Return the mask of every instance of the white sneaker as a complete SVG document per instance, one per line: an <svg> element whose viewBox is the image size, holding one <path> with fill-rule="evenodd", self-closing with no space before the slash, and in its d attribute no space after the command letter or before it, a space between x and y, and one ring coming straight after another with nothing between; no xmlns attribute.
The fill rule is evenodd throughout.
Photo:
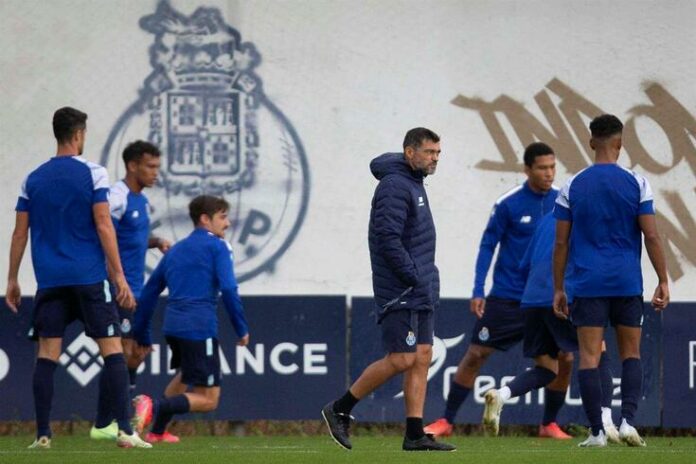
<svg viewBox="0 0 696 464"><path fill-rule="evenodd" d="M625 419L623 419L619 429L619 436L621 441L632 447L645 447L646 445L645 441L641 438L635 427L629 425Z"/></svg>
<svg viewBox="0 0 696 464"><path fill-rule="evenodd" d="M619 444L621 443L621 439L618 430L612 422L608 422L603 424L607 439L607 441L612 443Z"/></svg>
<svg viewBox="0 0 696 464"><path fill-rule="evenodd" d="M486 392L484 396L485 400L485 404L482 423L487 436L497 436L499 432L499 427L500 417L503 405L503 401L497 389L491 389Z"/></svg>
<svg viewBox="0 0 696 464"><path fill-rule="evenodd" d="M600 431L597 436L590 434L588 438L582 442L577 445L580 447L607 447L607 439L604 431Z"/></svg>
<svg viewBox="0 0 696 464"><path fill-rule="evenodd" d="M32 444L27 447L29 449L50 449L51 447L51 438L50 438L46 436L42 436L35 439L35 440Z"/></svg>
<svg viewBox="0 0 696 464"><path fill-rule="evenodd" d="M139 437L138 433L134 431L131 436L127 434L121 430L119 430L117 440L117 446L124 448L152 448L151 444L143 440Z"/></svg>

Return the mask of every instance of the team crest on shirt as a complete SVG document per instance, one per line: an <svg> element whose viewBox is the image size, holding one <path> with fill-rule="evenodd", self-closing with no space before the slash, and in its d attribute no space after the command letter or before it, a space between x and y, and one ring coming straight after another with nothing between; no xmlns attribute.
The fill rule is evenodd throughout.
<svg viewBox="0 0 696 464"><path fill-rule="evenodd" d="M271 272L297 235L305 218L309 194L309 168L301 141L289 120L264 94L261 78L255 72L262 57L252 43L242 41L240 32L225 22L220 9L200 7L188 17L161 0L154 14L141 17L139 27L155 36L150 51L151 73L146 77L138 98L117 121L102 152L102 162L115 178L123 177L121 154L126 144L137 139L147 140L159 147L162 154L160 181L146 193L155 211L151 218L154 233L177 241L191 233L187 207L192 198L201 194L223 196L231 205L229 216L231 226L225 237L237 251L236 269L238 281L247 280L263 272ZM156 263L156 253L147 260L149 269Z"/></svg>
<svg viewBox="0 0 696 464"><path fill-rule="evenodd" d="M405 340L407 345L410 346L412 346L416 344L416 339L415 335L413 331L409 331Z"/></svg>
<svg viewBox="0 0 696 464"><path fill-rule="evenodd" d="M484 342L487 341L490 337L489 331L487 327L484 327L479 331L478 336L479 340Z"/></svg>

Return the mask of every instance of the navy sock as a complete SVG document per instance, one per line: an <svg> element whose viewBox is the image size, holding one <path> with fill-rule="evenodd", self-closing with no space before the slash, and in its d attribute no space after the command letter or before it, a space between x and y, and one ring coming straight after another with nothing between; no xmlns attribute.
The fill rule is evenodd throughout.
<svg viewBox="0 0 696 464"><path fill-rule="evenodd" d="M110 386L108 382L108 377L106 374L106 369L103 369L100 375L99 380L98 400L97 413L94 426L97 428L102 428L108 426L113 418L112 413L113 399L112 401Z"/></svg>
<svg viewBox="0 0 696 464"><path fill-rule="evenodd" d="M104 381L108 386L106 389L111 400L113 417L118 423L119 429L128 434L133 434L130 423L128 385L128 378L125 358L122 353L115 353L104 358L104 366L102 374L105 378Z"/></svg>
<svg viewBox="0 0 696 464"><path fill-rule="evenodd" d="M33 392L35 404L35 409L37 429L37 438L44 436L51 437L50 418L54 386L54 373L57 366L57 362L44 358L37 358L33 378Z"/></svg>
<svg viewBox="0 0 696 464"><path fill-rule="evenodd" d="M611 371L609 357L605 350L601 356L599 366L602 390L601 407L611 408L611 406L613 395L613 375Z"/></svg>
<svg viewBox="0 0 696 464"><path fill-rule="evenodd" d="M450 390L447 398L444 416L448 423L453 424L458 410L466 399L471 390L471 389L457 383L454 380L451 384Z"/></svg>
<svg viewBox="0 0 696 464"><path fill-rule="evenodd" d="M137 372L137 368L128 368L129 381L129 385L131 390L135 390L136 384Z"/></svg>
<svg viewBox="0 0 696 464"><path fill-rule="evenodd" d="M629 425L633 425L633 421L641 394L642 386L642 367L641 360L637 358L626 358L622 364L621 390L622 404L622 417L625 418Z"/></svg>
<svg viewBox="0 0 696 464"><path fill-rule="evenodd" d="M539 366L536 366L515 377L507 386L510 389L512 397L516 397L521 396L531 391L545 386L555 379L556 375L553 371Z"/></svg>
<svg viewBox="0 0 696 464"><path fill-rule="evenodd" d="M151 430L153 433L160 434L164 433L166 427L175 414L184 414L190 411L190 404L186 395L182 394L169 398L164 398L157 400L153 406L153 414L155 417Z"/></svg>
<svg viewBox="0 0 696 464"><path fill-rule="evenodd" d="M583 407L590 424L592 430L592 434L596 436L603 428L601 413L601 384L599 370L598 368L591 369L578 369L578 378Z"/></svg>
<svg viewBox="0 0 696 464"><path fill-rule="evenodd" d="M425 435L423 428L423 419L414 417L406 417L406 437L410 440L417 440L421 438Z"/></svg>
<svg viewBox="0 0 696 464"><path fill-rule="evenodd" d="M353 408L359 401L352 393L348 390L342 397L334 402L333 409L334 413L350 414Z"/></svg>
<svg viewBox="0 0 696 464"><path fill-rule="evenodd" d="M556 421L558 413L565 402L566 391L552 390L548 388L545 388L545 404L542 425L548 425Z"/></svg>

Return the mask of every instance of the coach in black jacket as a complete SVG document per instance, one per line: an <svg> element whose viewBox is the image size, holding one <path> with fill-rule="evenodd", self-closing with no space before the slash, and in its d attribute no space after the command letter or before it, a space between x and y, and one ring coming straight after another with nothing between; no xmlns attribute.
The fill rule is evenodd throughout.
<svg viewBox="0 0 696 464"><path fill-rule="evenodd" d="M397 374L404 373L404 393L406 409L406 431L402 449L409 451L433 450L450 451L456 449L451 445L436 442L424 433L422 420L427 380L427 372L431 361L434 325L433 312L439 297L439 275L434 263L436 234L423 179L435 172L440 153L439 136L427 128L415 128L407 132L403 143L404 153L388 153L375 158L370 165L372 173L380 181L373 196L369 228L369 241L374 293L386 356L370 365L341 398L326 405L322 412L332 437L341 447L352 449L349 438L350 412L357 402Z"/></svg>

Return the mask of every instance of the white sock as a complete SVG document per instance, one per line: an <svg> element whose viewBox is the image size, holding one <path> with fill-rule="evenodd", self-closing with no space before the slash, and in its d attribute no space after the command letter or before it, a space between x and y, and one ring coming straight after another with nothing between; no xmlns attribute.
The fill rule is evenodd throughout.
<svg viewBox="0 0 696 464"><path fill-rule="evenodd" d="M509 400L511 397L511 391L509 387L505 386L498 390L499 395L502 400L505 401Z"/></svg>
<svg viewBox="0 0 696 464"><path fill-rule="evenodd" d="M611 408L603 407L602 408L602 422L605 424L613 424L612 413L612 412Z"/></svg>

